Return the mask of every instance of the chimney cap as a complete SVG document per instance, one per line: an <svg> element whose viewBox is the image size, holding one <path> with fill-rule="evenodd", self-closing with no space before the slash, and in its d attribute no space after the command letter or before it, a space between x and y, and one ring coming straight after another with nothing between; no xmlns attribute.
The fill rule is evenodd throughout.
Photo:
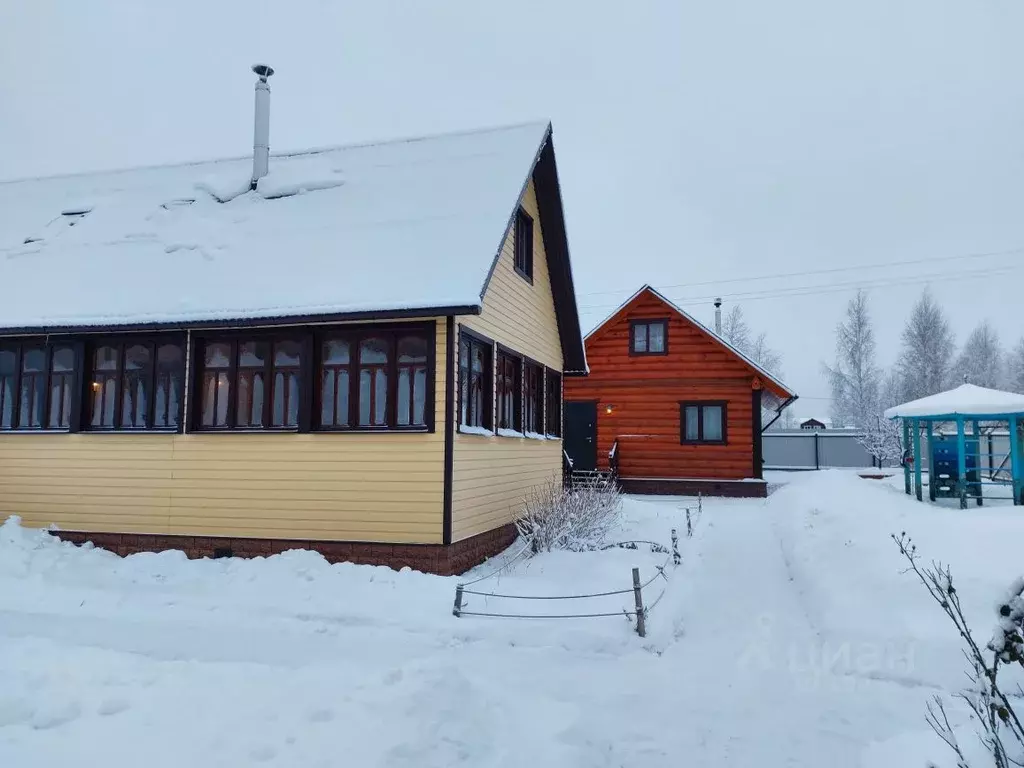
<svg viewBox="0 0 1024 768"><path fill-rule="evenodd" d="M715 307L718 308L722 306L722 299L719 297L715 299L714 304Z"/></svg>
<svg viewBox="0 0 1024 768"><path fill-rule="evenodd" d="M274 74L275 70L268 65L262 64L254 64L251 68L254 73L258 75L261 81L266 82L266 80Z"/></svg>

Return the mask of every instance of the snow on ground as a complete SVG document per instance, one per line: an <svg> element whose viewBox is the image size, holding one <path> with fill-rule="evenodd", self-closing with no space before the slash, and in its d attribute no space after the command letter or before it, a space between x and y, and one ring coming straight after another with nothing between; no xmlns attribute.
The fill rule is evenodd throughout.
<svg viewBox="0 0 1024 768"><path fill-rule="evenodd" d="M667 589L649 619L650 637L640 640L625 617L562 621L452 617L455 579L364 566L330 565L306 551L253 560L186 561L179 553L142 554L122 559L99 550L79 549L9 523L0 529L0 766L138 765L399 766L856 766L923 765L926 758L949 760L922 720L929 696L961 686L963 661L951 629L904 568L888 534L907 530L925 555L948 559L981 636L992 628L992 603L1016 573L1024 516L1011 507L953 510L908 500L891 481L874 481L835 471L784 475L784 484L769 500L707 500L693 539L682 539L684 564L647 588L648 601ZM641 548L582 554L554 553L513 563L505 573L475 586L506 593L547 595L624 588L634 564L646 579L665 558ZM683 499L627 498L621 539L644 538L669 543L670 528L685 529ZM559 613L565 603L487 600L467 595L467 610ZM631 594L571 604L613 613L631 607ZM518 550L514 549L472 574L488 573Z"/></svg>

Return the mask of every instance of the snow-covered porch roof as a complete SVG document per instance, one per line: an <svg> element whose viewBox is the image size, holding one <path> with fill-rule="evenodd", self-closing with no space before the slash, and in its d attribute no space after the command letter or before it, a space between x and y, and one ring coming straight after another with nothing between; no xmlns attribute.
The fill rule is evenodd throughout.
<svg viewBox="0 0 1024 768"><path fill-rule="evenodd" d="M889 419L903 418L929 420L948 420L960 418L1005 418L1013 416L1024 417L1024 395L982 387L966 383L957 388L909 402L886 410L884 416Z"/></svg>

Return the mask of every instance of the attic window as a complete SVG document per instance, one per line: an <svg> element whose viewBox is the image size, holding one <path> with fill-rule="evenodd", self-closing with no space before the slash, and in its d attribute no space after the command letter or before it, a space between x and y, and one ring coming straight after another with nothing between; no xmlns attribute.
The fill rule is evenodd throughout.
<svg viewBox="0 0 1024 768"><path fill-rule="evenodd" d="M516 216L514 238L515 271L529 282L533 282L533 219L520 207Z"/></svg>

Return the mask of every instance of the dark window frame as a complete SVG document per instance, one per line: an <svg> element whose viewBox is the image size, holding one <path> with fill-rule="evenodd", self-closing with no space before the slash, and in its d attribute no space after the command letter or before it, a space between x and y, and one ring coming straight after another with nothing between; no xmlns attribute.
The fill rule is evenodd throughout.
<svg viewBox="0 0 1024 768"><path fill-rule="evenodd" d="M487 337L460 325L458 339L457 372L458 390L457 425L460 433L464 432L462 427L482 428L490 431L494 431L495 413L494 359L495 342ZM483 425L463 421L463 408L465 404L467 416L473 409L473 400L471 395L468 403L465 399L467 391L467 373L471 379L471 361L474 347L488 350L481 391L486 393ZM469 359L467 366L463 368L461 351L464 342L469 345Z"/></svg>
<svg viewBox="0 0 1024 768"><path fill-rule="evenodd" d="M2 377L11 380L10 390L12 398L10 426L0 426L0 434L54 432L65 433L77 431L80 421L79 409L81 400L80 390L83 361L81 346L77 339L70 337L51 338L47 337L0 338L0 349L14 353L14 369L12 375ZM22 425L21 411L22 389L26 375L43 378L41 414L38 425ZM24 372L24 357L26 349L31 350L40 349L43 353L43 370L38 372ZM70 371L54 371L54 352L56 348L72 350L72 366ZM60 403L57 426L52 425L52 387L56 377L61 378ZM0 425L3 421L2 410L4 402L0 402ZM2 381L0 382L0 399L3 395Z"/></svg>
<svg viewBox="0 0 1024 768"><path fill-rule="evenodd" d="M668 330L669 322L667 318L641 318L639 319L631 319L629 323L629 334L628 343L630 356L660 356L667 355L669 351L669 337ZM650 332L648 328L652 325L661 325L663 336L663 349L659 351L650 351ZM637 326L646 326L645 337L645 345L647 349L641 351L636 349L635 336Z"/></svg>
<svg viewBox="0 0 1024 768"><path fill-rule="evenodd" d="M514 227L514 266L515 272L532 285L534 277L534 250L533 246L534 220L521 206L516 213Z"/></svg>
<svg viewBox="0 0 1024 768"><path fill-rule="evenodd" d="M722 400L701 400L699 401L680 401L679 405L680 425L680 445L728 445L728 401ZM703 436L704 428L704 411L705 407L717 407L721 408L722 430L722 436L720 440L705 440ZM686 440L686 408L698 408L698 438L694 440Z"/></svg>
<svg viewBox="0 0 1024 768"><path fill-rule="evenodd" d="M314 351L312 397L312 412L315 416L311 431L328 433L343 432L435 432L436 328L436 324L432 323L416 323L339 326L317 329L314 333ZM399 425L398 392L402 365L398 359L398 346L401 339L408 336L423 338L426 343L424 412L424 424ZM360 369L364 367L387 367L385 425L359 425ZM348 424L337 424L337 413L333 425L322 424L323 404L323 377L328 366L337 372L347 368L349 379ZM360 347L363 341L373 338L387 339L388 359L386 363L363 366L360 360ZM324 364L323 359L323 347L329 340L343 340L349 344L349 362L345 364ZM410 420L413 414L416 388L414 374L409 377L410 387L409 398ZM408 367L419 368L419 364L409 363Z"/></svg>
<svg viewBox="0 0 1024 768"><path fill-rule="evenodd" d="M525 405L524 388L525 381L524 370L524 359L522 355L507 347L497 343L494 361L495 421L495 431L503 429L524 433L524 409ZM501 369L504 362L510 370L512 379L511 392L505 392L504 381L508 373ZM503 423L507 415L511 417L511 424ZM511 395L511 404L506 399L507 395Z"/></svg>
<svg viewBox="0 0 1024 768"><path fill-rule="evenodd" d="M178 333L132 335L126 334L111 336L98 335L83 337L83 355L81 363L84 385L79 394L81 398L81 431L93 433L182 433L185 417L184 410L188 385L186 376L187 342L185 335ZM145 417L147 427L124 427L123 422L123 408L125 369L125 350L131 346L144 346L148 348L150 357L150 368L148 372L149 394ZM153 426L156 419L156 390L158 381L161 376L158 358L160 347L177 346L181 354L181 366L178 374L181 389L177 408L175 426ZM118 351L117 367L113 372L114 400L113 424L109 426L92 426L92 394L97 375L95 368L95 352L102 347L116 347Z"/></svg>
<svg viewBox="0 0 1024 768"><path fill-rule="evenodd" d="M562 385L563 373L546 367L544 377L544 412L545 436L562 438L562 415L563 411L562 392ZM557 397L551 397L552 393L555 389L552 382L557 382ZM552 431L552 421L556 426L556 431ZM554 410L556 406L558 411Z"/></svg>
<svg viewBox="0 0 1024 768"><path fill-rule="evenodd" d="M545 435L545 423L546 409L545 386L547 368L537 361L524 357L523 362L523 373L522 377L523 395L522 399L523 405L523 433L529 432L535 435ZM530 402L532 394L536 394L537 400L535 404L535 428L531 429L528 418ZM535 391L531 391L531 376L536 376L536 386Z"/></svg>
<svg viewBox="0 0 1024 768"><path fill-rule="evenodd" d="M309 383L310 331L296 326L270 330L248 330L234 329L204 334L193 334L191 359L192 371L189 393L189 431L205 433L242 432L261 433L265 432L288 433L306 431L310 406L308 391ZM222 425L203 425L205 356L207 347L213 344L228 344L231 351L227 367L209 369L215 371L226 371L229 383L227 396L229 400L226 413L226 423ZM263 400L261 412L262 424L237 426L238 414L239 368L263 372ZM298 390L299 400L296 425L273 425L274 381L279 370L291 371L296 368L299 376ZM239 366L239 346L246 342L268 343L266 360L261 368ZM274 365L274 344L287 341L298 343L300 350L300 364Z"/></svg>

